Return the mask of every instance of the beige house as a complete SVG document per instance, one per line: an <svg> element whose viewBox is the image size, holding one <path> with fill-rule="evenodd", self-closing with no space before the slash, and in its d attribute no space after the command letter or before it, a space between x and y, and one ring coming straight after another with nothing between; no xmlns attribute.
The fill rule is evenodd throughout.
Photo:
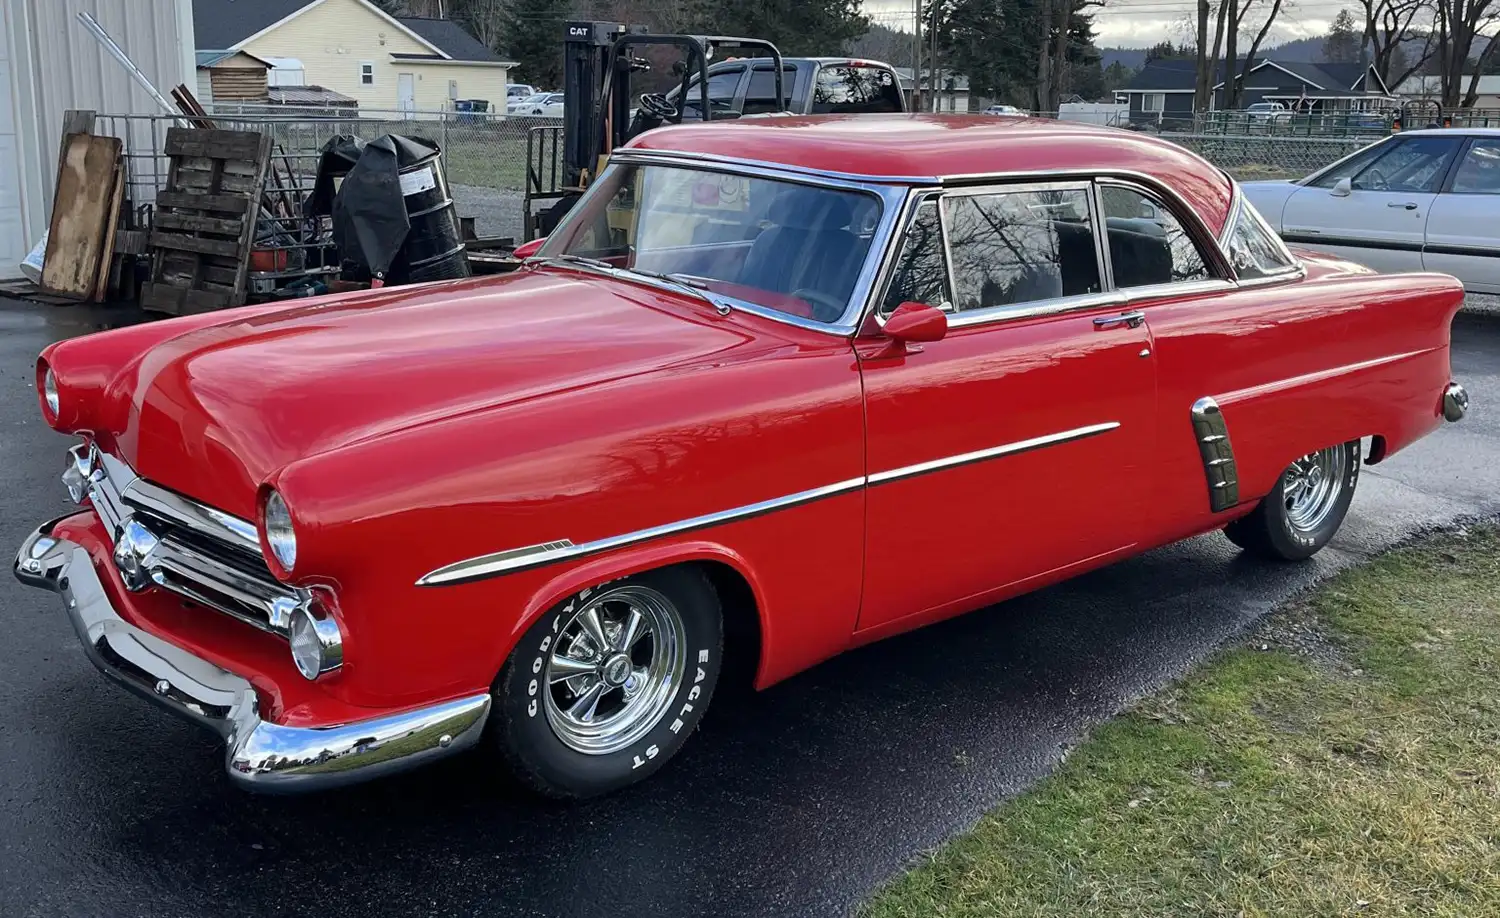
<svg viewBox="0 0 1500 918"><path fill-rule="evenodd" d="M419 112L451 111L459 100L488 100L491 111L504 111L508 73L514 62L505 61L452 20L390 16L367 0L192 0L198 52L243 52L262 61L288 57L301 63L307 85L321 87L357 100L361 110Z"/></svg>
<svg viewBox="0 0 1500 918"><path fill-rule="evenodd" d="M1441 78L1437 76L1412 76L1397 87L1397 94L1407 99L1420 100L1437 100L1441 98ZM1473 107L1479 109L1500 109L1500 75L1481 75L1477 87L1478 95ZM1471 78L1471 74L1464 74L1461 84L1461 94L1467 91Z"/></svg>

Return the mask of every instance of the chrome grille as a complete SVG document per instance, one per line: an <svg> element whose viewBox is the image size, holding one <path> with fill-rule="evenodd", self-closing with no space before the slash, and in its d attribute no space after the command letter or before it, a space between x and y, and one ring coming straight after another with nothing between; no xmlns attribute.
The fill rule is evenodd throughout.
<svg viewBox="0 0 1500 918"><path fill-rule="evenodd" d="M274 579L261 554L257 532L252 523L190 499L140 478L126 463L93 447L75 447L75 459L85 458L90 469L86 492L112 540L116 565L129 589L137 590L157 586L269 632L287 636L292 613L311 599L306 592L286 585Z"/></svg>

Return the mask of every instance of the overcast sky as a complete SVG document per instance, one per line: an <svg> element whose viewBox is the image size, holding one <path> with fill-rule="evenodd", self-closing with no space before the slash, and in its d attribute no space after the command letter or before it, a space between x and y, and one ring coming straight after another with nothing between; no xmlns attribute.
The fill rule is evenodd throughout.
<svg viewBox="0 0 1500 918"><path fill-rule="evenodd" d="M1195 5L1194 0L1109 0L1104 9L1097 11L1094 18L1097 43L1101 46L1148 46L1169 38L1175 41L1192 36ZM1324 34L1330 21L1341 7L1357 8L1357 3L1334 0L1297 0L1287 4L1267 40L1267 44ZM911 31L914 3L909 0L864 0L864 11L882 25Z"/></svg>

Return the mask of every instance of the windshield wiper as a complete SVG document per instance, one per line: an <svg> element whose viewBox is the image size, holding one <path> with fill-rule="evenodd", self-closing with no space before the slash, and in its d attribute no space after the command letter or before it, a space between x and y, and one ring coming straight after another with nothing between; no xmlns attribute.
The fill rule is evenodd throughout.
<svg viewBox="0 0 1500 918"><path fill-rule="evenodd" d="M604 260L566 253L547 256L534 256L526 261L532 263L563 262L601 270L613 274L630 274L651 279L670 286L675 290L696 298L711 305L722 315L727 315L731 310L730 305L711 293L703 281L689 275L671 274L630 267L619 267Z"/></svg>

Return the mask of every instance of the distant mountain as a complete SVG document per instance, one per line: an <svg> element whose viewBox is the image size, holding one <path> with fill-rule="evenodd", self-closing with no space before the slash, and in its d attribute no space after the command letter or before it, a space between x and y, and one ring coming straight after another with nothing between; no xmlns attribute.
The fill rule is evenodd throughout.
<svg viewBox="0 0 1500 918"><path fill-rule="evenodd" d="M1266 49L1262 49L1258 56L1299 63L1318 63L1323 62L1322 52L1323 38L1319 36L1291 41ZM1147 48L1108 47L1100 49L1101 65L1107 69L1112 63L1119 62L1129 69L1136 69L1144 65Z"/></svg>

